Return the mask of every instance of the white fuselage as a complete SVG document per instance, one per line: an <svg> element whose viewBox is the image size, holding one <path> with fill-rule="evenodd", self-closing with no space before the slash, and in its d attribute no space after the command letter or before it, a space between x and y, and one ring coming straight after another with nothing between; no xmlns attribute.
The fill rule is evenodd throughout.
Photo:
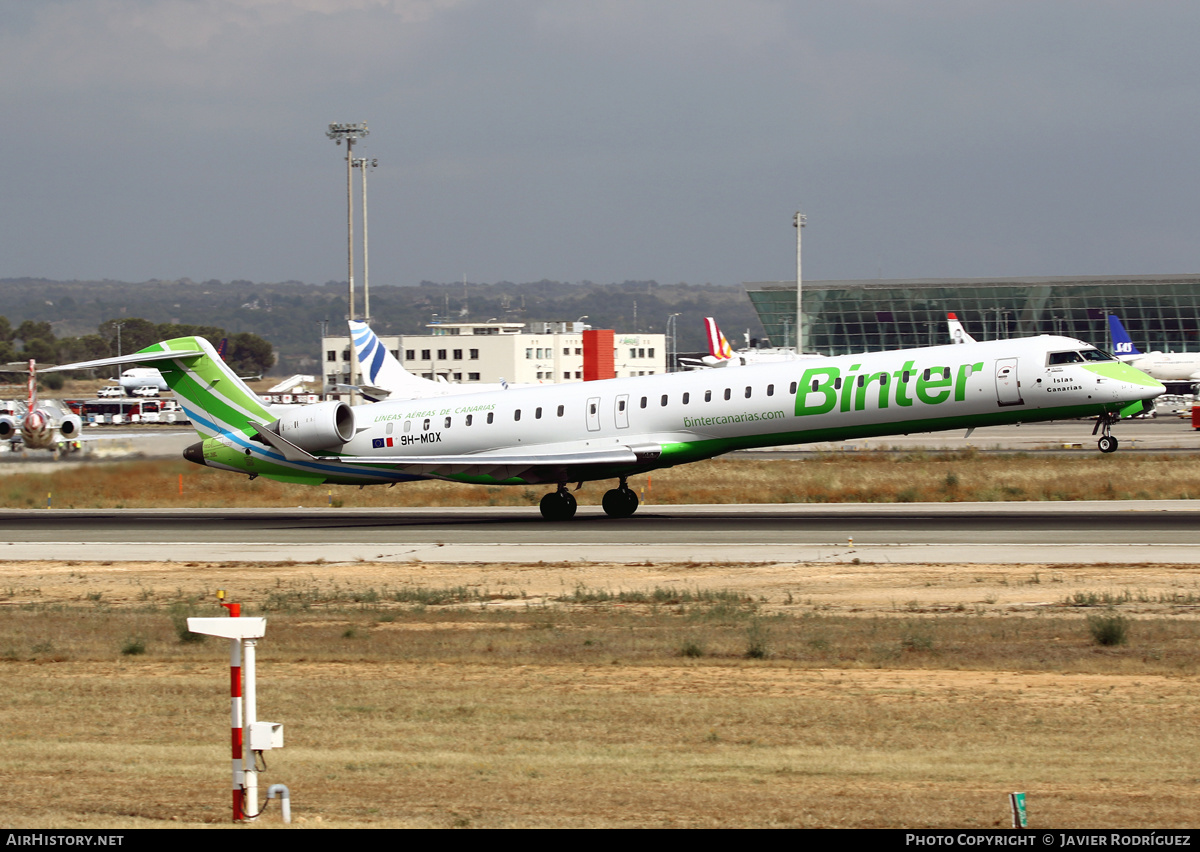
<svg viewBox="0 0 1200 852"><path fill-rule="evenodd" d="M1048 365L1048 352L1092 348L1074 339L1043 337L863 354L742 368L736 371L700 371L474 394L455 398L379 403L355 408L356 435L339 453L350 457L447 456L495 451L541 453L648 444L694 448L700 457L736 448L1083 416L1163 392L1159 384L1121 378L1119 362Z"/></svg>
<svg viewBox="0 0 1200 852"><path fill-rule="evenodd" d="M1159 353L1155 352L1131 356L1122 356L1121 360L1161 381L1200 381L1200 353Z"/></svg>

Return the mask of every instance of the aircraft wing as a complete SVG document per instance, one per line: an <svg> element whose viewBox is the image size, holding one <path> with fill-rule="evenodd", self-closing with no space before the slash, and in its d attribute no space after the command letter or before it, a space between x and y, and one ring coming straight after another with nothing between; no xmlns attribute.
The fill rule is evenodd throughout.
<svg viewBox="0 0 1200 852"><path fill-rule="evenodd" d="M550 481L561 480L568 468L635 465L661 456L661 446L657 444L626 445L606 448L556 451L539 453L502 451L457 455L422 455L316 456L298 447L263 424L251 422L264 441L282 454L288 461L334 463L360 467L369 466L434 478L456 476L485 476L498 480L522 477L535 481Z"/></svg>

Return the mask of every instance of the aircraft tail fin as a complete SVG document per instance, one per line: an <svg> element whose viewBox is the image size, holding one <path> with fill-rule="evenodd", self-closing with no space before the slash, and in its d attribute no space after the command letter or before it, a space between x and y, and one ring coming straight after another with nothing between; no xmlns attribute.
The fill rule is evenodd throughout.
<svg viewBox="0 0 1200 852"><path fill-rule="evenodd" d="M955 313L951 312L947 314L947 324L952 343L957 344L973 343L977 342L972 336L967 333L962 323L957 317Z"/></svg>
<svg viewBox="0 0 1200 852"><path fill-rule="evenodd" d="M733 358L733 352L730 346L713 317L705 317L705 325L709 347L709 354L713 357L720 360L727 360Z"/></svg>
<svg viewBox="0 0 1200 852"><path fill-rule="evenodd" d="M167 385L173 391L198 433L205 438L236 431L255 435L254 422L269 423L278 419L245 383L228 367L208 340L200 337L183 337L157 343L131 355L66 365L54 368L59 371L83 369L120 364L142 363L157 366Z"/></svg>
<svg viewBox="0 0 1200 852"><path fill-rule="evenodd" d="M380 340L366 322L350 320L349 324L351 336L362 372L361 381L363 385L386 391L393 398L413 398L443 394L444 390L438 387L438 383L418 376L408 371Z"/></svg>
<svg viewBox="0 0 1200 852"><path fill-rule="evenodd" d="M1139 355L1143 354L1136 347L1117 315L1109 313L1108 318L1114 352L1117 356Z"/></svg>

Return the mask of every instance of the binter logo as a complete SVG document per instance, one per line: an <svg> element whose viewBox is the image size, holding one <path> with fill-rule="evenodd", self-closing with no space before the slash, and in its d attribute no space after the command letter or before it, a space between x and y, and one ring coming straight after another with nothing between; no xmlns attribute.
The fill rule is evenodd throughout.
<svg viewBox="0 0 1200 852"><path fill-rule="evenodd" d="M796 396L795 416L823 414L836 410L841 412L862 411L868 408L886 409L892 406L909 407L916 401L929 405L937 405L950 400L961 401L965 400L967 380L970 376L983 370L983 362L956 366L933 366L917 370L914 361L906 361L900 369L893 372L860 372L861 364L852 364L845 373L837 367L812 367L805 370Z"/></svg>

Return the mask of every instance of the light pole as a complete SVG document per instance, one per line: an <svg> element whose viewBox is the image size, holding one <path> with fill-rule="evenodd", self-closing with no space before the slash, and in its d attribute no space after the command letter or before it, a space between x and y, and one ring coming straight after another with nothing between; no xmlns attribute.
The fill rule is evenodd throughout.
<svg viewBox="0 0 1200 852"><path fill-rule="evenodd" d="M353 166L360 169L362 174L362 207L363 229L363 247L364 315L364 321L370 324L371 316L369 305L369 271L368 248L368 216L367 193L367 170L376 168L378 164L378 159L357 158L353 162Z"/></svg>
<svg viewBox="0 0 1200 852"><path fill-rule="evenodd" d="M677 344L676 340L677 328L677 318L681 315L678 313L673 313L668 316L667 323L666 344L667 342L667 372L675 372L677 357Z"/></svg>
<svg viewBox="0 0 1200 852"><path fill-rule="evenodd" d="M798 355L803 353L804 338L803 329L802 304L801 246L801 233L806 223L807 216L798 211L794 215L793 224L796 229L796 334L796 351Z"/></svg>
<svg viewBox="0 0 1200 852"><path fill-rule="evenodd" d="M339 145L345 140L347 148L347 202L348 226L348 320L355 319L354 269L352 175L353 163L352 149L355 142L369 134L365 121L357 123L330 123L326 136ZM356 363L357 363L352 340L351 347L349 385L355 385L357 377ZM357 395L351 390L351 404Z"/></svg>

